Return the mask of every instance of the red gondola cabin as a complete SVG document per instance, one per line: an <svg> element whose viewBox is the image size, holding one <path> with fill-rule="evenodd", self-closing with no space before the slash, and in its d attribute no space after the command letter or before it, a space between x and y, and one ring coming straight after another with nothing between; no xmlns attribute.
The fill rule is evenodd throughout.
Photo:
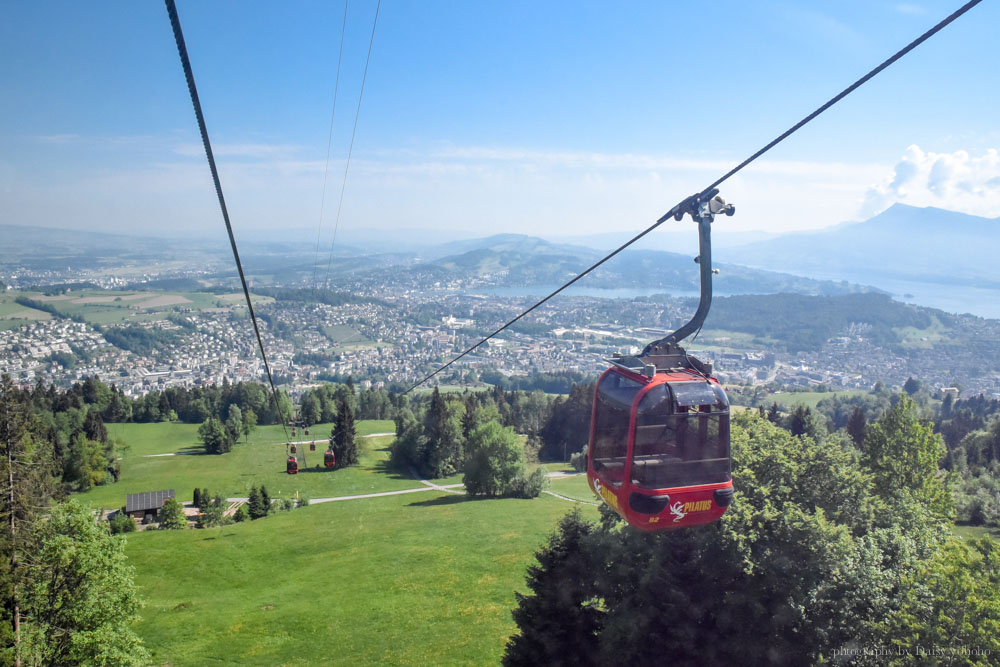
<svg viewBox="0 0 1000 667"><path fill-rule="evenodd" d="M309 447L310 451L314 451L316 450L316 446L315 442L311 442Z"/></svg>
<svg viewBox="0 0 1000 667"><path fill-rule="evenodd" d="M326 450L324 454L324 463L325 467L330 468L334 468L336 463L335 455L332 450Z"/></svg>
<svg viewBox="0 0 1000 667"><path fill-rule="evenodd" d="M688 367L644 374L616 366L606 371L598 382L593 406L588 468L588 480L594 492L630 524L642 530L669 530L711 522L720 518L733 498L729 444L729 404L725 392L716 379Z"/></svg>
<svg viewBox="0 0 1000 667"><path fill-rule="evenodd" d="M290 452L293 454L297 453L297 450L296 445L292 444L290 447Z"/></svg>
<svg viewBox="0 0 1000 667"><path fill-rule="evenodd" d="M286 472L289 474L297 474L298 468L297 460L294 456L290 456L287 461L286 468Z"/></svg>

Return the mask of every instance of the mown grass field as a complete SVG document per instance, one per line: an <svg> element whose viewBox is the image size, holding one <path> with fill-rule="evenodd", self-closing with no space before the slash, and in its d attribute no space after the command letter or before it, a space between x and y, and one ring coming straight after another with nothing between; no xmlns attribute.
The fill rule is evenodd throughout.
<svg viewBox="0 0 1000 667"><path fill-rule="evenodd" d="M169 489L174 489L179 500L191 500L196 486L227 497L246 497L252 485L264 485L272 497L304 496L310 498L333 497L402 489L420 486L407 475L388 470L386 464L391 436L360 438L363 455L359 466L333 471L322 468L322 453L327 447L331 424L310 427L311 436L305 436L299 430L295 440L316 439L317 451L309 451L308 444L297 445L300 467L298 476L285 473L285 437L281 426L260 426L250 435L249 444L239 443L229 454L205 455L197 438L197 425L174 423L150 424L109 424L109 434L122 440L127 447L122 456L122 474L119 483L96 487L77 496L80 501L94 507L117 508L124 504L126 494ZM393 432L393 421L359 421L358 436ZM177 455L152 457L147 455L176 453Z"/></svg>
<svg viewBox="0 0 1000 667"><path fill-rule="evenodd" d="M574 504L547 494L532 500L508 499L478 500L428 489L424 492L317 504L256 521L203 530L149 531L128 535L126 550L145 604L137 629L159 665L497 664L513 626L514 591L526 592L525 573L536 552ZM262 427L232 452L222 456L188 455L148 458L146 454L180 452L198 446L195 424L109 424L110 433L128 443L121 482L77 496L91 505L121 506L126 493L171 488L187 501L195 485L229 496L245 496L248 485L264 483L272 496L288 496L297 489L312 498L360 494L422 487L417 480L385 466L392 435L364 439L372 445L359 466L330 473L284 474L284 436L280 427ZM552 489L562 495L593 501L584 475L553 480ZM391 421L361 421L357 427L360 435L392 431ZM329 424L311 427L311 437L329 435ZM581 504L584 515L597 519L596 507ZM457 475L439 483L461 481ZM569 469L555 464L550 471Z"/></svg>
<svg viewBox="0 0 1000 667"><path fill-rule="evenodd" d="M4 310L15 306L22 311L26 310L14 302L15 296L24 296L46 303L54 308L65 317L81 316L90 324L107 325L163 319L177 307L201 310L217 308L230 309L243 306L243 294L216 294L204 292L186 292L118 290L82 290L56 296L45 296L43 292L25 291L12 292L0 297L0 318L5 316ZM270 297L251 295L255 303L269 303L275 300ZM41 311L30 310L32 317L43 316L47 319L51 316ZM22 318L7 323L25 324L29 320Z"/></svg>
<svg viewBox="0 0 1000 667"><path fill-rule="evenodd" d="M127 553L138 574L141 595L147 601L138 630L153 653L155 663L175 665L463 664L474 665L498 664L507 638L515 629L510 613L515 604L514 591L526 592L525 573L535 553L572 505L546 494L535 500L471 500L461 496L431 492L329 503L282 513L253 522L211 529L135 534L128 537ZM583 507L596 518L596 509Z"/></svg>

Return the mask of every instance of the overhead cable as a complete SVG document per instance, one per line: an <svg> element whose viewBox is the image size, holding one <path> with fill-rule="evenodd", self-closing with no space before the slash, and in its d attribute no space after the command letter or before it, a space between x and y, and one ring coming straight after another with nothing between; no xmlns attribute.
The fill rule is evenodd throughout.
<svg viewBox="0 0 1000 667"><path fill-rule="evenodd" d="M328 172L334 128L335 115L339 88L339 80L341 69L348 5L348 0L345 0L342 26L334 92L328 136L328 141L321 198L321 204L317 237L316 251L314 256L312 277L309 284L310 287L317 287L316 280L316 269L319 259L320 241L323 223Z"/></svg>
<svg viewBox="0 0 1000 667"><path fill-rule="evenodd" d="M349 149L345 166L334 229L324 284L327 287L339 223L350 164L362 102L375 33L381 1L377 3L367 54L362 82L358 100Z"/></svg>
<svg viewBox="0 0 1000 667"><path fill-rule="evenodd" d="M203 113L174 0L165 0L165 2L198 124L205 151L238 271L251 320L267 375L275 405L275 410L281 420L287 441L288 437L284 416L268 362L255 314L227 208Z"/></svg>

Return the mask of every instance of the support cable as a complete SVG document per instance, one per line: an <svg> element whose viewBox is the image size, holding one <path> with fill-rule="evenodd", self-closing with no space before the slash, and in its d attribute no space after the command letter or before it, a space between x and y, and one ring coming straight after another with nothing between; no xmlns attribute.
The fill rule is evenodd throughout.
<svg viewBox="0 0 1000 667"><path fill-rule="evenodd" d="M409 392L435 376L482 345L555 296L654 230L669 218L674 217L679 220L685 213L692 212L697 203L724 182L845 97L981 2L983 0L971 0L901 49L756 152L700 192L687 198L673 207L653 224L554 291L440 367L411 386L404 394Z"/></svg>
<svg viewBox="0 0 1000 667"><path fill-rule="evenodd" d="M360 92L354 121L349 149L344 171L335 224L324 282L324 286L328 287L330 271L342 207L351 158L352 154L367 76L380 6L382 0L378 0L371 33Z"/></svg>
<svg viewBox="0 0 1000 667"><path fill-rule="evenodd" d="M271 389L277 415L281 419L286 441L288 437L285 420L266 355L253 307L246 279L239 255L212 149L204 117L174 0L165 0L165 2L198 124L210 169L244 293L250 316Z"/></svg>
<svg viewBox="0 0 1000 667"><path fill-rule="evenodd" d="M328 138L328 143L324 173L316 248L313 265L312 277L309 286L316 287L316 268L319 261L320 241L324 215L328 172L332 143L336 107L339 89L339 80L341 69L348 5L348 0L344 2L344 11L339 51L331 116Z"/></svg>

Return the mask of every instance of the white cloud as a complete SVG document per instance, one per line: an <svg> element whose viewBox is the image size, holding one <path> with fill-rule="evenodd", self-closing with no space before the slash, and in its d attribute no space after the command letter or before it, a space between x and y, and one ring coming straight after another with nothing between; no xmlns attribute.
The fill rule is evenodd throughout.
<svg viewBox="0 0 1000 667"><path fill-rule="evenodd" d="M923 207L930 206L988 217L1000 217L1000 153L995 149L989 149L979 156L971 156L968 152L961 150L950 153L925 152L916 145L911 145L894 168L892 177L884 177L868 190L861 211L862 217L869 217L897 202Z"/></svg>

